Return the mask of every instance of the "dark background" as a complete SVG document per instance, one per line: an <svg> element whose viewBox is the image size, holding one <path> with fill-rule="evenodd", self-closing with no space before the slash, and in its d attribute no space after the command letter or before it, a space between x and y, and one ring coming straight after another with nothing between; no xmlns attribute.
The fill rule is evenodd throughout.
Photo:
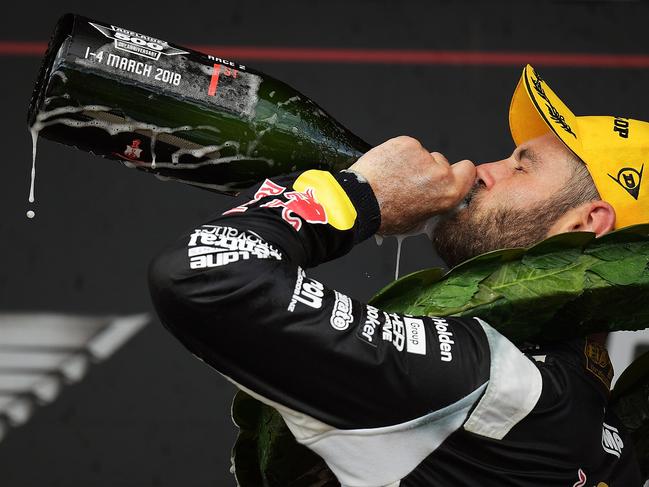
<svg viewBox="0 0 649 487"><path fill-rule="evenodd" d="M27 220L31 141L25 123L27 105L40 60L38 56L0 56L2 176L0 186L0 310L125 314L151 310L144 272L151 256L183 231L231 205L231 199L174 183L164 183L111 162L43 140L38 149L35 220ZM45 41L62 12L75 12L181 44L397 49L648 54L649 5L640 2L466 3L459 2L299 1L270 2L245 0L146 3L61 1L48 3L14 2L5 5L0 40ZM233 387L177 344L155 320L109 360L95 367L82 383L67 388L55 403L39 410L27 425L13 430L0 445L0 486L234 486L229 470L229 449L236 434L228 416ZM523 66L462 66L271 62L257 61L245 63L291 84L315 100L355 133L374 144L401 133L417 137L427 148L445 153L451 161L468 158L478 162L501 159L513 149L507 126L508 103ZM536 66L576 114L609 114L649 120L649 70ZM371 240L355 248L348 256L314 270L313 276L357 298L366 299L394 277L396 245L392 238L379 247ZM401 263L402 274L436 263L425 237L406 240Z"/></svg>

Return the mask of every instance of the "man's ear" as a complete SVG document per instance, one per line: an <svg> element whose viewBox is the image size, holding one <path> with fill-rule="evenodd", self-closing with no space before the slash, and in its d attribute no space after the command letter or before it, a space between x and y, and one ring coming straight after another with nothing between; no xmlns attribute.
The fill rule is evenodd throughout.
<svg viewBox="0 0 649 487"><path fill-rule="evenodd" d="M555 234L574 231L586 231L595 233L597 237L605 234L611 231L615 228L616 218L615 210L608 202L601 200L594 200L572 209L560 218L552 228L549 233L550 235Z"/></svg>

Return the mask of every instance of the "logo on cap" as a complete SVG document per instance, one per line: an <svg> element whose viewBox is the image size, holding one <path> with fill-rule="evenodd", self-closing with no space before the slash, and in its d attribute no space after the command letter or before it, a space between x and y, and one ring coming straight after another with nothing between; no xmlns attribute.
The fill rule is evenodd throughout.
<svg viewBox="0 0 649 487"><path fill-rule="evenodd" d="M629 136L629 123L628 118L622 117L614 117L614 126L613 130L619 135L619 137L627 139Z"/></svg>
<svg viewBox="0 0 649 487"><path fill-rule="evenodd" d="M642 178L644 163L639 171L633 168L627 167L620 169L616 178L610 174L607 174L633 197L633 198L637 200L639 195L640 185Z"/></svg>
<svg viewBox="0 0 649 487"><path fill-rule="evenodd" d="M547 95L542 85L544 81L533 68L533 73L536 78L531 80L535 90L540 98L546 102L546 108L547 108L549 117L565 131L577 139L576 135L573 131L570 126L566 121L564 116L559 113Z"/></svg>

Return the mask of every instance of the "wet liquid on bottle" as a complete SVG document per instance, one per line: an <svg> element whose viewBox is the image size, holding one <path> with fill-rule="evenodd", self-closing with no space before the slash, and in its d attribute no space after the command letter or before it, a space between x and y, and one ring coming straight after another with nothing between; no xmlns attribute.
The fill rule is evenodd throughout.
<svg viewBox="0 0 649 487"><path fill-rule="evenodd" d="M150 148L152 160L151 163L151 169L155 169L156 167L156 157L155 146L157 139L157 133L153 132L152 133L150 139Z"/></svg>
<svg viewBox="0 0 649 487"><path fill-rule="evenodd" d="M235 141L226 141L222 144L203 146L191 142L184 139L180 142L175 133L194 130L208 130L217 134L221 131L215 127L202 125L196 126L161 127L152 124L122 119L111 120L110 107L98 105L87 105L85 106L65 106L50 110L44 110L38 113L35 122L30 128L33 148L32 153L32 165L29 203L35 203L35 172L36 148L39 132L50 125L60 124L77 128L93 127L103 129L111 135L127 132L136 133L141 133L150 137L151 169L163 168L168 169L192 169L207 165L226 163L245 159L259 161L272 166L273 160L265 158L239 154L239 143ZM182 143L186 147L179 147L171 156L171 162L159 162L156 152L156 142L164 137L165 142L172 143ZM230 192L231 188L226 185L199 183L173 178L178 181L185 182L219 191ZM208 160L191 163L180 163L180 158L184 155L190 155L198 159L209 156ZM130 161L126 159L122 162L126 167L133 168L137 165L147 165L146 161ZM226 147L236 149L236 154L231 156L221 156L220 151ZM80 113L89 117L89 121L65 117L65 115ZM30 209L27 214L28 218L34 218L35 212ZM265 130L260 132L259 137L265 134ZM171 179L167 177L159 177L164 180Z"/></svg>

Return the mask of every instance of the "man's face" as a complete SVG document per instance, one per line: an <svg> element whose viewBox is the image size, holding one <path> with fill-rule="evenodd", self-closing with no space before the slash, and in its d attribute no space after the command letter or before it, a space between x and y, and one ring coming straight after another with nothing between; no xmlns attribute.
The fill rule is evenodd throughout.
<svg viewBox="0 0 649 487"><path fill-rule="evenodd" d="M478 165L476 185L465 200L466 206L441 220L433 235L433 243L440 256L452 267L476 255L501 248L530 246L551 234L553 225L559 217L553 198L564 188L573 172L570 160L572 154L553 133L548 133L517 147L507 159Z"/></svg>

